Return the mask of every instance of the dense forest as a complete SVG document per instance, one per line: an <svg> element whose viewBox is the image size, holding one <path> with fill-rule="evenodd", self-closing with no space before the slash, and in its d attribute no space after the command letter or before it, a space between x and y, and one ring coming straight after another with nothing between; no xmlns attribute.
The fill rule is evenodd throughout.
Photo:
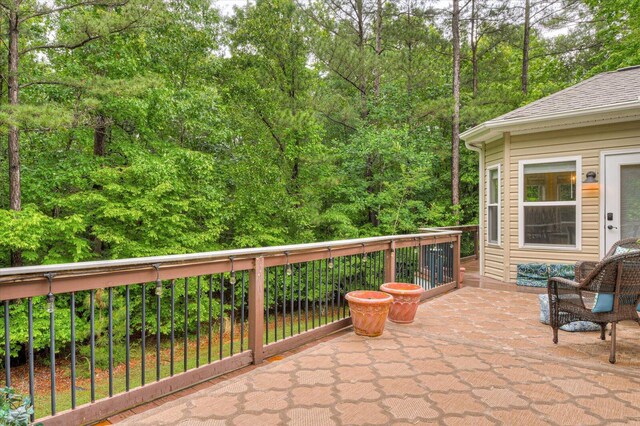
<svg viewBox="0 0 640 426"><path fill-rule="evenodd" d="M105 259L313 241L410 232L423 225L447 225L477 221L477 155L460 146L459 132L597 73L640 63L640 0L454 0L450 3L418 0L258 0L223 14L212 0L1 0L0 113L2 145L0 169L0 266Z"/></svg>

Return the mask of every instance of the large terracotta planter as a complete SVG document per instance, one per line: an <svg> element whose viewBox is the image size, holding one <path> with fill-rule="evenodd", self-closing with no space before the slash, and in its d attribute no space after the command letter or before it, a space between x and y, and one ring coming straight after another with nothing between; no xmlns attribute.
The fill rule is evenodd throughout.
<svg viewBox="0 0 640 426"><path fill-rule="evenodd" d="M346 294L345 298L348 302L352 320L356 334L364 336L374 337L379 336L383 333L386 319L392 302L394 297L386 293L378 291L354 291Z"/></svg>
<svg viewBox="0 0 640 426"><path fill-rule="evenodd" d="M425 290L418 285L402 283L386 283L380 286L380 290L393 296L394 300L390 309L389 316L390 321L398 323L409 323L413 322L420 301L421 295Z"/></svg>

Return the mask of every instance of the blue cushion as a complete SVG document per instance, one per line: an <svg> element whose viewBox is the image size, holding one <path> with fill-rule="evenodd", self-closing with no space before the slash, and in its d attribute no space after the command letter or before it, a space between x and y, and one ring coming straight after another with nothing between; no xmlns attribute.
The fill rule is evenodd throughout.
<svg viewBox="0 0 640 426"><path fill-rule="evenodd" d="M613 310L614 298L614 294L610 293L596 293L595 298L595 302L591 312L597 313L601 313L610 312Z"/></svg>
<svg viewBox="0 0 640 426"><path fill-rule="evenodd" d="M614 252L613 255L627 254L628 253L636 252L639 250L635 248L630 248L618 246Z"/></svg>
<svg viewBox="0 0 640 426"><path fill-rule="evenodd" d="M576 321L569 324L566 324L560 327L561 330L571 332L591 331L595 331L600 329L600 325L587 321ZM549 311L549 303L547 293L538 295L540 306L540 321L544 324L550 324Z"/></svg>

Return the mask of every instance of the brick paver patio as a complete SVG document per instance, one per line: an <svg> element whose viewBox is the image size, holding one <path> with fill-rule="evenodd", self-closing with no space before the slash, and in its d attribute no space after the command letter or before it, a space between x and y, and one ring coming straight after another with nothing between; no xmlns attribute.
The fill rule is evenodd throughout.
<svg viewBox="0 0 640 426"><path fill-rule="evenodd" d="M479 288L463 288L421 305L416 322L407 326L389 323L381 338L363 338L349 332L289 357L270 362L247 373L125 419L123 425L248 425L417 424L473 425L512 424L524 425L551 424L607 425L640 422L640 327L633 323L623 324L619 329L618 364L608 364L609 341L599 341L599 332L583 333L560 332L559 345L552 345L550 328L538 322L537 295Z"/></svg>

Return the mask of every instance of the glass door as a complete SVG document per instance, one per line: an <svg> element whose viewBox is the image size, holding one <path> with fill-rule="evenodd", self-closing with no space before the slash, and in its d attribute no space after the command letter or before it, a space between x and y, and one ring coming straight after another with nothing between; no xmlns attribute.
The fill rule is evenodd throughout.
<svg viewBox="0 0 640 426"><path fill-rule="evenodd" d="M605 250L608 251L612 245L620 239L640 237L640 152L630 154L605 155L605 216L604 220Z"/></svg>

